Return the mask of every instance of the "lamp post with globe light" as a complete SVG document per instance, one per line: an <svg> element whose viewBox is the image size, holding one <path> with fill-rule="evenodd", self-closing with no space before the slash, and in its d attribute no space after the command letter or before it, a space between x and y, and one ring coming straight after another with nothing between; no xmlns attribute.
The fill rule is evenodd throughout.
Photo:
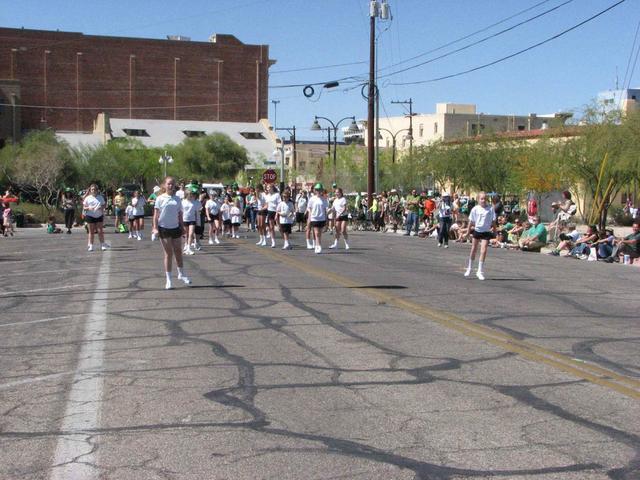
<svg viewBox="0 0 640 480"><path fill-rule="evenodd" d="M413 141L412 128L401 129L394 133L392 131L385 128L379 127L378 130L384 131L388 133L392 138L392 163L395 163L396 155L396 138L398 134L405 131L408 132L404 139Z"/></svg>
<svg viewBox="0 0 640 480"><path fill-rule="evenodd" d="M164 166L164 178L168 177L167 176L167 164L171 164L173 163L173 159L169 154L168 156L167 151L165 151L163 155L159 158L159 163Z"/></svg>
<svg viewBox="0 0 640 480"><path fill-rule="evenodd" d="M334 134L333 166L333 183L337 183L337 130L341 122L351 119L351 123L348 128L347 133L358 133L359 131L357 124L355 120L355 116L348 116L341 119L335 123L328 118L320 116L315 116L314 121L311 127L311 131L316 131L323 130L318 121L319 119L324 120L330 123L332 127Z"/></svg>

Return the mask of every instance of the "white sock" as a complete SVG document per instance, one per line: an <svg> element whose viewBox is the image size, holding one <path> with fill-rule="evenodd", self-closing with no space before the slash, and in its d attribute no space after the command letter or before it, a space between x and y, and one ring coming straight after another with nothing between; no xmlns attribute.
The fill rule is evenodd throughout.
<svg viewBox="0 0 640 480"><path fill-rule="evenodd" d="M468 260L468 269L471 270L473 262L473 261L470 257Z"/></svg>
<svg viewBox="0 0 640 480"><path fill-rule="evenodd" d="M166 278L166 280L170 282L171 280L171 273L169 272L165 272Z"/></svg>
<svg viewBox="0 0 640 480"><path fill-rule="evenodd" d="M179 267L177 267L178 276L182 277L183 276L184 276L183 268Z"/></svg>
<svg viewBox="0 0 640 480"><path fill-rule="evenodd" d="M483 261L479 261L478 264L478 272L483 272L483 266L484 262Z"/></svg>

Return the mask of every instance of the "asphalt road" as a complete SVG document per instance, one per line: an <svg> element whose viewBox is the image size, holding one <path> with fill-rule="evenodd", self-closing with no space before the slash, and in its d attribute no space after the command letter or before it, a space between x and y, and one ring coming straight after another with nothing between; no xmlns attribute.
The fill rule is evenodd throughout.
<svg viewBox="0 0 640 480"><path fill-rule="evenodd" d="M640 269L491 249L484 282L462 277L468 246L437 249L434 241L368 232L352 234L351 250L324 251L320 256L301 248L290 251L256 247L252 236L205 248L185 262L194 284L165 292L159 244L108 234L114 248L107 252L85 252L85 234L49 235L37 230L22 230L12 239L0 239L0 265L5 279L0 290L0 479L559 479L640 479ZM305 243L298 233L293 243Z"/></svg>

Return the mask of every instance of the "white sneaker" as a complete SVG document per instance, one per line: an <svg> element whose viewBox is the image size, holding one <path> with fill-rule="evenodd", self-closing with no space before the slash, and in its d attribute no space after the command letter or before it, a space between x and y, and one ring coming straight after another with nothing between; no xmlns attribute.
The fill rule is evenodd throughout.
<svg viewBox="0 0 640 480"><path fill-rule="evenodd" d="M439 242L437 246L438 248L442 247L442 244L440 243Z"/></svg>
<svg viewBox="0 0 640 480"><path fill-rule="evenodd" d="M316 246L314 250L316 254L320 254L322 251L322 247L318 245L319 246Z"/></svg>
<svg viewBox="0 0 640 480"><path fill-rule="evenodd" d="M349 244L345 242L345 250L349 250L350 248L350 246L348 245Z"/></svg>
<svg viewBox="0 0 640 480"><path fill-rule="evenodd" d="M262 239L260 239L257 243L256 241L256 245L260 246L262 243Z"/></svg>
<svg viewBox="0 0 640 480"><path fill-rule="evenodd" d="M211 239L209 239L208 243L209 245L213 245L214 243L215 242Z"/></svg>
<svg viewBox="0 0 640 480"><path fill-rule="evenodd" d="M142 241L142 236L140 235L138 235L137 238L138 241Z"/></svg>
<svg viewBox="0 0 640 480"><path fill-rule="evenodd" d="M265 246L267 245L266 240L267 239L263 239L259 245L264 247Z"/></svg>
<svg viewBox="0 0 640 480"><path fill-rule="evenodd" d="M485 279L484 275L482 271L477 271L476 275L479 280L485 280Z"/></svg>
<svg viewBox="0 0 640 480"><path fill-rule="evenodd" d="M288 244L284 244L282 248L282 250L284 250L289 249L289 245Z"/></svg>
<svg viewBox="0 0 640 480"><path fill-rule="evenodd" d="M465 278L466 277L469 277L471 273L471 268L467 268L464 273Z"/></svg>
<svg viewBox="0 0 640 480"><path fill-rule="evenodd" d="M94 248L92 244L89 244L87 250L87 251L91 252L94 251Z"/></svg>
<svg viewBox="0 0 640 480"><path fill-rule="evenodd" d="M446 249L450 248L449 247L448 244L445 244L444 247Z"/></svg>
<svg viewBox="0 0 640 480"><path fill-rule="evenodd" d="M216 244L220 244L220 242L218 238L216 236L214 239L214 243Z"/></svg>
<svg viewBox="0 0 640 480"><path fill-rule="evenodd" d="M306 248L310 250L313 249L314 249L314 247L312 243L311 242L307 242L307 246Z"/></svg>
<svg viewBox="0 0 640 480"><path fill-rule="evenodd" d="M272 238L271 247L271 248L275 248L276 246L276 244L274 240Z"/></svg>
<svg viewBox="0 0 640 480"><path fill-rule="evenodd" d="M167 279L165 285L165 289L168 290L173 289L173 287L172 283L170 279Z"/></svg>
<svg viewBox="0 0 640 480"><path fill-rule="evenodd" d="M240 239L240 236L238 235L235 236L236 239Z"/></svg>
<svg viewBox="0 0 640 480"><path fill-rule="evenodd" d="M190 285L192 283L191 279L187 276L183 275L178 275L178 279L185 283L186 285Z"/></svg>
<svg viewBox="0 0 640 480"><path fill-rule="evenodd" d="M185 253L187 255L193 255L196 253L190 248L188 248Z"/></svg>
<svg viewBox="0 0 640 480"><path fill-rule="evenodd" d="M106 243L103 243L101 246L101 250L104 251L108 250L110 247L110 245Z"/></svg>
<svg viewBox="0 0 640 480"><path fill-rule="evenodd" d="M336 239L329 247L330 249L334 249L338 247L338 242Z"/></svg>
<svg viewBox="0 0 640 480"><path fill-rule="evenodd" d="M133 237L134 236L130 233L129 232L128 239L132 239Z"/></svg>

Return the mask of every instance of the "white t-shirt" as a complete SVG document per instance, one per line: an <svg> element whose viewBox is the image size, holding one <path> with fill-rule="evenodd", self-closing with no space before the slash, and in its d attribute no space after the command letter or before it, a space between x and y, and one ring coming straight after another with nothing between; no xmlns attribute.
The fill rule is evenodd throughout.
<svg viewBox="0 0 640 480"><path fill-rule="evenodd" d="M134 208L134 215L137 216L143 216L144 214L144 207L146 203L146 201L144 197L141 196L136 198L135 197L132 199L131 203Z"/></svg>
<svg viewBox="0 0 640 480"><path fill-rule="evenodd" d="M217 200L211 199L210 199L206 202L205 206L206 210L210 212L211 216L217 216L220 212L220 205Z"/></svg>
<svg viewBox="0 0 640 480"><path fill-rule="evenodd" d="M258 210L262 210L264 206L267 202L265 193L261 193L257 195L256 196L256 201L257 201L256 205Z"/></svg>
<svg viewBox="0 0 640 480"><path fill-rule="evenodd" d="M232 224L240 224L242 219L240 207L232 206L230 209L230 216Z"/></svg>
<svg viewBox="0 0 640 480"><path fill-rule="evenodd" d="M182 199L183 221L186 222L193 222L197 220L197 215L201 208L201 202L198 200Z"/></svg>
<svg viewBox="0 0 640 480"><path fill-rule="evenodd" d="M310 221L326 221L326 215L328 207L328 202L326 198L322 196L315 195L310 198L308 204L308 208L310 219Z"/></svg>
<svg viewBox="0 0 640 480"><path fill-rule="evenodd" d="M295 217L294 206L291 201L285 202L283 199L277 206L276 211L279 215L279 224L293 224Z"/></svg>
<svg viewBox="0 0 640 480"><path fill-rule="evenodd" d="M485 208L478 204L479 205L474 206L470 213L469 221L474 223L475 231L482 233L491 231L492 225L496 218L495 212L492 206L488 204Z"/></svg>
<svg viewBox="0 0 640 480"><path fill-rule="evenodd" d="M125 213L128 218L133 218L135 215L135 210L132 205L128 205L125 210Z"/></svg>
<svg viewBox="0 0 640 480"><path fill-rule="evenodd" d="M174 229L180 226L179 220L182 212L182 203L179 197L176 195L171 196L165 193L157 197L154 208L159 211L158 225L156 226L167 229Z"/></svg>
<svg viewBox="0 0 640 480"><path fill-rule="evenodd" d="M281 199L280 194L275 192L270 194L266 194L265 197L267 205L267 210L271 212L275 212L278 204L280 203Z"/></svg>
<svg viewBox="0 0 640 480"><path fill-rule="evenodd" d="M442 218L447 218L451 217L453 207L451 204L447 204L443 201L442 201L439 206L439 217Z"/></svg>
<svg viewBox="0 0 640 480"><path fill-rule="evenodd" d="M86 196L83 201L83 207L85 216L96 218L103 216L104 212L105 201L103 196L99 194L95 196L91 195Z"/></svg>
<svg viewBox="0 0 640 480"><path fill-rule="evenodd" d="M180 189L175 192L175 196L177 196L180 200L184 199L185 195L185 191L181 189Z"/></svg>
<svg viewBox="0 0 640 480"><path fill-rule="evenodd" d="M332 207L335 212L337 218L341 216L346 213L347 199L343 196L344 197L337 198L337 197L333 200Z"/></svg>
<svg viewBox="0 0 640 480"><path fill-rule="evenodd" d="M222 219L223 221L228 220L230 220L230 214L231 206L227 203L223 203L220 208L220 210L222 215Z"/></svg>
<svg viewBox="0 0 640 480"><path fill-rule="evenodd" d="M305 213L305 212L307 208L308 198L303 195L299 194L296 203L297 212L301 213Z"/></svg>

